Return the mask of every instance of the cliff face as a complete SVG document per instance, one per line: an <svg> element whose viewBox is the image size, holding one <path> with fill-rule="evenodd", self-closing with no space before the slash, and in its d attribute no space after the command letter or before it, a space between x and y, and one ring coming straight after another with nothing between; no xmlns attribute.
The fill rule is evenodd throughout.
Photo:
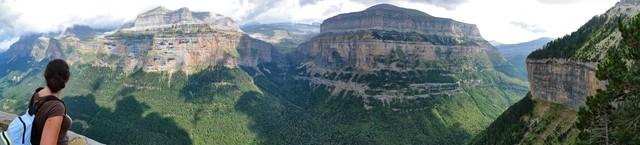
<svg viewBox="0 0 640 145"><path fill-rule="evenodd" d="M24 58L38 62L46 59L63 58L73 64L90 64L95 66L112 67L119 67L129 70L140 68L148 72L166 71L171 72L182 70L188 72L196 72L203 68L220 65L231 68L241 66L254 66L262 62L270 62L278 53L270 44L250 37L242 33L235 22L229 18L204 12L191 12L185 8L173 11L160 7L153 10L140 14L134 22L112 32L104 32L104 30L95 30L86 26L74 26L59 34L26 36L5 53L12 56Z"/></svg>
<svg viewBox="0 0 640 145"><path fill-rule="evenodd" d="M381 4L369 8L362 12L342 14L328 19L323 22L321 26L321 32L333 32L354 31L372 29L377 29L392 30L402 32L416 32L428 35L434 35L460 37L467 37L477 39L482 39L476 26L472 24L468 24L455 21L445 18L440 18L431 16L421 11L409 9L400 9L396 6L385 4Z"/></svg>
<svg viewBox="0 0 640 145"><path fill-rule="evenodd" d="M279 56L270 45L233 30L212 28L210 23L191 23L199 20L195 14L159 9L140 16L140 20L115 31L81 39L72 33L32 39L45 47L38 47L31 42L26 52L43 60L59 51L72 65L75 78L69 83L68 100L75 108L74 115L81 124L73 127L96 139L112 144L366 144L463 144L527 91L524 82L506 75L500 69L509 65L489 43L479 37L474 26L447 19L433 17L415 10L381 5L361 12L385 14L381 27L364 24L350 28L340 23L354 19L378 19L376 15L362 17L358 14L332 22L345 29L325 31L301 46L286 59L289 64L270 63ZM25 90L41 83L40 71L34 71L19 81L0 81L10 87L3 89L3 108L16 109L24 99ZM232 68L218 67L197 72L200 67L225 66ZM128 122L127 128L119 128L118 122ZM179 71L175 73L144 73L157 71ZM139 69L144 71L130 74L122 72ZM112 136L134 131L140 134ZM227 127L216 129L216 124L226 124ZM392 20L389 16L407 16ZM393 24L396 20L406 24Z"/></svg>
<svg viewBox="0 0 640 145"><path fill-rule="evenodd" d="M299 46L298 51L302 60L302 65L310 76L306 78L317 84L327 85L333 87L332 92L336 94L342 91L351 91L365 100L365 108L370 108L369 103L375 101L380 101L387 105L393 100L420 99L431 98L439 96L453 96L465 94L462 87L470 87L484 85L492 81L470 76L489 70L495 71L508 64L504 58L498 54L496 49L481 37L474 25L458 22L450 19L434 17L416 10L402 8L386 4L380 4L359 12L343 14L325 20L321 25L321 33Z"/></svg>
<svg viewBox="0 0 640 145"><path fill-rule="evenodd" d="M401 8L386 4L380 4L359 12L343 14L325 20L321 25L321 34L299 47L312 65L325 70L351 69L368 72L386 69L399 71L405 69L426 68L425 63L439 61L452 61L460 59L467 59L478 60L481 65L492 65L492 60L473 58L480 55L494 55L496 49L481 37L475 25L458 22L450 19L434 17L416 10ZM457 65L465 65L465 62L451 62ZM504 63L501 57L495 63ZM474 69L472 65L462 69Z"/></svg>
<svg viewBox="0 0 640 145"><path fill-rule="evenodd" d="M171 72L179 70L192 71L203 67L220 65L231 68L241 66L254 66L262 62L268 62L272 61L272 57L278 53L269 43L254 39L238 32L211 32L213 33L170 36L153 36L146 38L138 38L134 39L126 38L116 38L112 40L107 40L104 44L107 54L118 56L126 59L118 59L120 66L141 67L146 71L150 72L161 71L169 71Z"/></svg>
<svg viewBox="0 0 640 145"><path fill-rule="evenodd" d="M484 44L480 45L467 46L452 44L434 44L430 42L420 41L399 41L379 39L370 31L360 31L351 33L326 33L316 37L302 47L305 56L311 60L312 65L317 66L326 70L332 70L350 68L358 71L371 72L386 69L399 71L410 69L417 69L410 66L418 66L421 68L429 67L423 64L432 61L447 61L457 59L475 59L470 57L476 55L480 55L487 52L483 49L488 49L491 47ZM474 69L471 65L460 69ZM481 62L486 64L491 62Z"/></svg>
<svg viewBox="0 0 640 145"><path fill-rule="evenodd" d="M534 51L527 60L528 78L530 82L530 89L533 98L539 99L550 102L562 104L575 110L584 105L587 96L595 95L596 89L604 89L606 82L599 80L595 77L595 72L598 61L604 58L607 50L621 44L621 35L618 29L618 25L619 19L625 20L640 12L639 2L634 0L623 0L603 14L595 17L577 31L566 38L562 38L548 44L542 49ZM568 46L564 45L565 39L578 38L591 38L584 41L578 40L574 45Z"/></svg>
<svg viewBox="0 0 640 145"><path fill-rule="evenodd" d="M225 17L221 15L208 12L192 12L187 8L181 8L177 10L172 11L163 7L158 7L141 14L137 16L136 20L129 25L122 27L127 30L138 31L142 31L155 30L163 28L172 27L182 27L188 24L208 24L205 26L216 29L231 30L235 31L239 30L239 25L234 22L231 18Z"/></svg>
<svg viewBox="0 0 640 145"><path fill-rule="evenodd" d="M593 62L579 62L570 60L558 59L544 59L540 60L527 60L527 68L529 72L528 78L530 82L530 91L533 98L565 105L576 110L585 104L586 96L590 96L595 95L597 89L604 89L605 82L597 79L595 76L595 72L597 64Z"/></svg>
<svg viewBox="0 0 640 145"><path fill-rule="evenodd" d="M640 0L622 0L603 14L594 17L576 31L569 35L547 43L544 47L529 54L527 61L528 78L530 83L530 95L523 99L504 113L471 143L480 145L489 144L577 144L580 132L575 125L578 117L578 108L585 106L586 97L595 95L597 89L606 89L607 82L596 78L596 70L599 61L607 57L606 53L609 48L618 48L622 40L621 33L618 29L620 21L624 23L640 12Z"/></svg>
<svg viewBox="0 0 640 145"><path fill-rule="evenodd" d="M69 145L105 145L96 141L86 137L78 134L71 131L70 130L67 134L67 135L69 139ZM0 130L6 130L6 129L11 122L11 121L17 117L16 115L2 112L0 112Z"/></svg>

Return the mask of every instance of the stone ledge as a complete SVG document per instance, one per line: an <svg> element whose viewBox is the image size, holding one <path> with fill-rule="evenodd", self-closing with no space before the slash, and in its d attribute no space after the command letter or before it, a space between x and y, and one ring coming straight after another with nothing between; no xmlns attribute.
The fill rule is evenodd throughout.
<svg viewBox="0 0 640 145"><path fill-rule="evenodd" d="M103 144L79 134L69 131L67 135L68 135L69 139L69 145L105 145ZM10 123L17 115L3 112L0 112L0 128L2 128L2 130L5 130Z"/></svg>

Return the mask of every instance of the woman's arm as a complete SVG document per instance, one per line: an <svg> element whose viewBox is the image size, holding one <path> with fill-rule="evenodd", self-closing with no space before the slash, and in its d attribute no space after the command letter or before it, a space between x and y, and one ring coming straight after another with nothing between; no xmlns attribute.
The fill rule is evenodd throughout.
<svg viewBox="0 0 640 145"><path fill-rule="evenodd" d="M60 131L63 120L63 116L55 116L53 117L48 117L46 121L43 130L40 142L41 145L55 145L57 144Z"/></svg>

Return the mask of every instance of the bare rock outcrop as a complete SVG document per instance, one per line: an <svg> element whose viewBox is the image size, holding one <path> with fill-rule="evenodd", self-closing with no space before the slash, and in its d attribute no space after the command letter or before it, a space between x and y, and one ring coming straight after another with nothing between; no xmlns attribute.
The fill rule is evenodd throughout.
<svg viewBox="0 0 640 145"><path fill-rule="evenodd" d="M527 60L528 77L530 84L531 97L536 99L564 105L571 109L577 110L579 107L584 106L588 96L594 96L597 89L606 89L606 81L596 79L596 72L598 61L606 57L606 51L610 48L618 47L622 42L622 37L617 27L620 20L625 20L634 16L640 12L640 1L636 0L622 0L605 13L594 18L600 21L591 21L584 25L589 27L600 28L592 33L588 34L577 33L567 37L568 39L585 36L572 36L575 35L602 35L597 39L592 40L574 45L578 48L565 48L569 46L565 46L554 48L544 48L539 51L547 55L540 55L530 54ZM575 49L575 54L570 55L565 58L558 58L558 56L550 56L550 55L566 53L567 52L559 52L555 49ZM553 53L544 53L548 51ZM557 41L565 41L563 40L554 40Z"/></svg>
<svg viewBox="0 0 640 145"><path fill-rule="evenodd" d="M343 91L351 92L363 98L365 108L371 108L368 103L375 100L388 104L393 100L412 100L436 97L453 96L463 93L462 86L470 86L485 85L484 81L469 77L462 79L458 79L457 75L463 73L480 73L486 70L492 70L499 66L507 64L505 59L497 53L497 50L481 37L475 25L455 21L451 19L434 17L417 10L402 8L386 4L381 4L369 8L363 11L337 15L324 21L321 25L321 33L299 46L298 52L304 68L309 75L306 79L316 84L330 86L332 93L337 94Z"/></svg>
<svg viewBox="0 0 640 145"><path fill-rule="evenodd" d="M135 21L128 25L123 27L124 30L139 31L158 30L163 28L172 27L185 27L191 24L207 24L203 25L214 29L221 29L226 30L239 31L239 25L234 21L231 18L223 16L219 14L215 14L208 12L191 12L188 8L184 7L173 11L163 7L158 7L138 15Z"/></svg>
<svg viewBox="0 0 640 145"><path fill-rule="evenodd" d="M597 89L603 89L606 82L596 79L595 72L597 63L593 62L580 62L571 60L559 59L544 59L540 60L527 60L528 76L530 84L530 89L532 98L565 105L573 109L577 109L582 106L585 105L586 97L589 96L595 95Z"/></svg>
<svg viewBox="0 0 640 145"><path fill-rule="evenodd" d="M323 22L321 26L321 33L330 32L357 31L360 30L376 29L391 30L401 32L416 32L427 35L434 35L460 37L465 37L477 39L482 39L476 25L464 23L445 18L441 18L432 16L418 10L401 8L387 4L379 4L360 12L342 14L328 19Z"/></svg>
<svg viewBox="0 0 640 145"><path fill-rule="evenodd" d="M105 32L93 29L87 26L80 26L76 25L59 34L45 34L25 36L7 51L10 56L23 57L37 61L48 59L62 58L73 64L89 64L102 67L119 67L129 71L140 68L148 72L166 71L170 72L181 71L193 73L205 68L219 65L231 68L241 66L255 66L260 63L272 61L279 53L268 43L250 37L240 31L238 25L230 18L205 12L192 12L185 8L174 11L159 7L139 15L136 20L131 23L111 32Z"/></svg>

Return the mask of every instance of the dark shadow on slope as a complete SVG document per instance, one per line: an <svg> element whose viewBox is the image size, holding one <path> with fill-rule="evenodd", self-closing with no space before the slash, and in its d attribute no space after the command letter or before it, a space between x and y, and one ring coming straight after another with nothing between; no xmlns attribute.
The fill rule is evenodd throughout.
<svg viewBox="0 0 640 145"><path fill-rule="evenodd" d="M101 87L105 80L105 78L103 77L101 77L97 79L92 83L91 88L92 91L96 91Z"/></svg>
<svg viewBox="0 0 640 145"><path fill-rule="evenodd" d="M239 86L236 86L242 81L246 81L250 82L250 78L241 76L243 70L237 69L232 69L220 66L217 66L212 68L208 68L195 74L189 75L188 80L183 88L181 89L180 96L184 97L186 102L203 104L208 103L219 97L223 97L234 96L230 94L237 92L239 90Z"/></svg>
<svg viewBox="0 0 640 145"><path fill-rule="evenodd" d="M528 95L515 104L510 107L505 111L488 127L483 131L474 137L472 141L468 144L473 145L478 145L501 144L518 144L523 138L525 133L529 130L527 122L523 118L531 117L534 107L534 103L529 93Z"/></svg>
<svg viewBox="0 0 640 145"><path fill-rule="evenodd" d="M249 128L257 133L262 144L268 145L289 144L342 144L359 145L382 144L390 145L395 144L415 144L438 145L447 144L462 145L467 140L472 136L458 124L448 127L444 124L433 114L428 111L403 113L395 112L385 108L366 110L361 106L361 99L350 96L344 98L332 96L320 97L319 101L305 111L286 105L278 106L267 97L255 92L250 92L243 94L235 108L249 115L254 123Z"/></svg>
<svg viewBox="0 0 640 145"><path fill-rule="evenodd" d="M73 118L72 130L105 144L132 145L140 145L147 144L151 145L164 144L183 144L187 145L192 144L188 133L177 125L171 118L162 117L159 113L153 112L145 112L147 105L140 102L130 95L124 97L116 102L115 110L111 111L111 109L102 107L97 105L95 96L91 95L86 96L70 96L64 98L69 114Z"/></svg>
<svg viewBox="0 0 640 145"><path fill-rule="evenodd" d="M449 127L435 114L429 109L419 111L397 112L378 104L371 104L378 106L367 111L362 104L363 99L348 92L343 92L333 96L328 92L329 88L325 86L310 86L308 81L294 80L290 77L281 77L275 72L276 68L270 68L270 74L258 75L260 72L256 70L247 70L255 79L256 83L267 95L255 92L248 92L243 94L237 103L236 109L246 114L251 118L253 123L250 127L258 136L262 144L274 145L281 144L342 144L359 145L382 144L417 144L436 145L449 144L460 145L466 142L472 136L458 124Z"/></svg>

